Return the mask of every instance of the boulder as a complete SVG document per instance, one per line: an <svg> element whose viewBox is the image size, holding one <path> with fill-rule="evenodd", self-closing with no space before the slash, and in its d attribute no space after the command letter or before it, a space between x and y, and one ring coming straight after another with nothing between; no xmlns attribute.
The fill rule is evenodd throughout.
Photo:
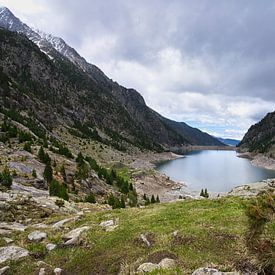
<svg viewBox="0 0 275 275"><path fill-rule="evenodd" d="M171 269L176 267L176 261L173 259L167 258L162 259L159 263L159 267L163 269Z"/></svg>
<svg viewBox="0 0 275 275"><path fill-rule="evenodd" d="M8 260L18 260L24 257L27 257L29 254L28 250L25 249L17 246L8 246L4 247L0 247L0 264L1 264Z"/></svg>
<svg viewBox="0 0 275 275"><path fill-rule="evenodd" d="M238 272L222 272L216 269L212 268L200 268L196 270L191 274L194 275L240 275L240 273Z"/></svg>
<svg viewBox="0 0 275 275"><path fill-rule="evenodd" d="M38 275L45 275L46 273L46 269L44 268L40 268Z"/></svg>
<svg viewBox="0 0 275 275"><path fill-rule="evenodd" d="M160 268L158 264L154 264L149 262L148 263L144 263L139 266L137 270L140 273L144 273L151 272Z"/></svg>
<svg viewBox="0 0 275 275"><path fill-rule="evenodd" d="M47 234L45 232L35 231L33 232L28 235L28 239L31 241L37 241L37 242L41 241L47 237Z"/></svg>
<svg viewBox="0 0 275 275"><path fill-rule="evenodd" d="M8 230L13 231L25 231L25 230L27 227L22 224L15 222L10 223L2 222L0 224L0 229L10 231Z"/></svg>
<svg viewBox="0 0 275 275"><path fill-rule="evenodd" d="M88 226L84 226L82 227L77 228L73 230L72 230L63 236L62 238L65 242L64 245L72 245L76 244L81 234L85 231L89 230L91 228Z"/></svg>
<svg viewBox="0 0 275 275"><path fill-rule="evenodd" d="M60 268L55 268L54 270L54 274L58 275L62 274L62 269Z"/></svg>
<svg viewBox="0 0 275 275"><path fill-rule="evenodd" d="M114 226L114 220L109 220L107 221L101 222L100 225L101 227L105 227Z"/></svg>
<svg viewBox="0 0 275 275"><path fill-rule="evenodd" d="M116 222L113 220L109 220L107 221L101 222L100 225L101 227L105 228L106 231L113 231L116 227L117 229L118 225L114 223Z"/></svg>
<svg viewBox="0 0 275 275"><path fill-rule="evenodd" d="M75 220L75 218L67 218L65 219L64 219L53 224L52 227L52 228L57 229L61 229L59 228L63 227L64 224L69 222Z"/></svg>
<svg viewBox="0 0 275 275"><path fill-rule="evenodd" d="M50 243L46 245L46 249L49 251L50 251L56 248L57 245L55 244Z"/></svg>

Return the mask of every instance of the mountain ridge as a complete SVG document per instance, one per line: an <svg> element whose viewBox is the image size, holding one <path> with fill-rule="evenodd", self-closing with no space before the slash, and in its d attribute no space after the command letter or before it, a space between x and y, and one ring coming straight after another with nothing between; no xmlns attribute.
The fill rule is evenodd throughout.
<svg viewBox="0 0 275 275"><path fill-rule="evenodd" d="M93 83L91 86L95 86L98 91L105 91L107 96L111 95L115 98L117 107L125 110L125 117L129 116L128 120L132 122L128 125L136 125L136 129L135 139L139 139L139 135L143 138L149 143L155 144L154 148L161 147L167 149L172 146L179 146L188 144L193 145L223 145L218 140L203 132L197 129L194 135L194 129L186 124L182 124L165 118L147 106L142 96L135 89L128 89L109 79L99 68L94 65L90 64L82 57L61 38L46 34L40 31L36 32L23 23L6 8L0 10L0 26L11 31L21 33L25 35L38 46L41 51L56 62L61 60L69 66L64 58L73 63L79 70L79 77L89 82L85 77L89 77ZM129 129L116 131L115 126L111 131L122 132L129 131Z"/></svg>

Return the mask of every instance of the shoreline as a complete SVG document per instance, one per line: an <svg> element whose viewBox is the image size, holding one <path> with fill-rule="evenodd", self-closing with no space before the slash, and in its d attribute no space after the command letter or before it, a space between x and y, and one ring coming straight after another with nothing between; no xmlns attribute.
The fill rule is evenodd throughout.
<svg viewBox="0 0 275 275"><path fill-rule="evenodd" d="M275 170L275 159L270 158L262 154L259 154L247 152L238 152L237 157L241 158L245 158L248 159L253 166L259 167L271 170Z"/></svg>

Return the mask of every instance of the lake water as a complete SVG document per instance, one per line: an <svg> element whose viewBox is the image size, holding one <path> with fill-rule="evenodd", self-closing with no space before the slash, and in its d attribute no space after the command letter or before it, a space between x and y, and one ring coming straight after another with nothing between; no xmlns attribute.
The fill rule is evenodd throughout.
<svg viewBox="0 0 275 275"><path fill-rule="evenodd" d="M210 150L203 150L197 151L188 152L184 157L173 160L167 161L157 164L157 170L161 171L171 178L172 180L184 182L191 188L195 190L199 190L203 188L207 188L210 191L220 192L229 191L236 186L254 182L269 178L275 178L275 171L253 166L248 159L238 158L236 151Z"/></svg>

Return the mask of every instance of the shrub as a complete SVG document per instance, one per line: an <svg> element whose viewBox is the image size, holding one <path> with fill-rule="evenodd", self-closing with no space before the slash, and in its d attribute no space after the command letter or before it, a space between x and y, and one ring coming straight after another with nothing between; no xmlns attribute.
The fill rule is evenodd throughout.
<svg viewBox="0 0 275 275"><path fill-rule="evenodd" d="M274 274L274 238L274 233L267 230L268 224L271 223L271 231L272 231L272 221L274 226L275 208L275 194L270 192L266 192L259 195L255 198L249 201L246 206L246 213L249 222L249 226L246 239L246 243L248 248L251 253L257 256L259 263L261 267L261 272L264 274Z"/></svg>
<svg viewBox="0 0 275 275"><path fill-rule="evenodd" d="M9 167L5 167L2 173L0 173L0 184L8 188L10 188L12 184L12 177L8 168Z"/></svg>
<svg viewBox="0 0 275 275"><path fill-rule="evenodd" d="M23 149L26 151L30 152L31 154L31 142L25 142L24 145Z"/></svg>
<svg viewBox="0 0 275 275"><path fill-rule="evenodd" d="M96 201L95 197L93 193L89 193L91 194L86 195L85 200L85 202L94 203L96 203Z"/></svg>
<svg viewBox="0 0 275 275"><path fill-rule="evenodd" d="M61 198L65 200L68 200L69 198L67 191L67 190L64 184L60 184L58 181L54 180L52 180L49 185L49 192L50 196L56 196Z"/></svg>
<svg viewBox="0 0 275 275"><path fill-rule="evenodd" d="M37 174L35 169L33 169L32 174L33 177L36 178L37 178Z"/></svg>

